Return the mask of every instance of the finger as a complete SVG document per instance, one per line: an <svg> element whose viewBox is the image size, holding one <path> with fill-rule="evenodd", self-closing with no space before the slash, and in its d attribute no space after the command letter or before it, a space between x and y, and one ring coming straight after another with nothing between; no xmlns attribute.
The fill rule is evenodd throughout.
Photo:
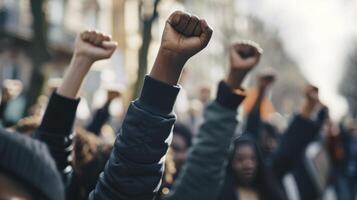
<svg viewBox="0 0 357 200"><path fill-rule="evenodd" d="M85 31L80 34L80 38L84 41L88 40L89 36L89 31Z"/></svg>
<svg viewBox="0 0 357 200"><path fill-rule="evenodd" d="M111 41L103 41L101 45L103 48L108 49L116 49L117 45L117 42Z"/></svg>
<svg viewBox="0 0 357 200"><path fill-rule="evenodd" d="M103 34L99 33L101 32L96 32L96 37L94 43L95 45L100 46L103 40L104 39Z"/></svg>
<svg viewBox="0 0 357 200"><path fill-rule="evenodd" d="M250 57L257 57L261 55L263 51L257 43L250 41L244 40L246 41L241 41L235 44L234 47L235 48L237 53L244 59L246 59Z"/></svg>
<svg viewBox="0 0 357 200"><path fill-rule="evenodd" d="M174 11L176 12L172 13L167 21L167 22L173 27L179 26L178 25L180 21L180 16L184 13L180 11Z"/></svg>
<svg viewBox="0 0 357 200"><path fill-rule="evenodd" d="M202 32L201 26L199 21L194 31L193 35L195 36L199 36L203 33Z"/></svg>
<svg viewBox="0 0 357 200"><path fill-rule="evenodd" d="M208 25L206 21L202 19L201 21L200 19L200 24L202 32L200 36L199 36L203 46L203 48L207 46L212 36L213 32L212 28Z"/></svg>
<svg viewBox="0 0 357 200"><path fill-rule="evenodd" d="M94 48L90 51L93 51L91 52L94 56L95 54L98 60L108 58L113 54L114 50L115 49L110 49L98 48Z"/></svg>
<svg viewBox="0 0 357 200"><path fill-rule="evenodd" d="M187 36L193 36L193 34L199 22L199 20L197 16L192 16L185 30L184 31L184 35Z"/></svg>
<svg viewBox="0 0 357 200"><path fill-rule="evenodd" d="M191 18L189 14L186 13L182 13L180 16L180 20L178 25L175 27L174 28L176 31L183 34L187 26L188 25Z"/></svg>
<svg viewBox="0 0 357 200"><path fill-rule="evenodd" d="M106 34L102 34L103 40L104 41L110 41L112 37L111 36Z"/></svg>
<svg viewBox="0 0 357 200"><path fill-rule="evenodd" d="M89 42L93 44L94 44L94 43L96 39L96 32L94 31L90 31L88 35L88 42Z"/></svg>

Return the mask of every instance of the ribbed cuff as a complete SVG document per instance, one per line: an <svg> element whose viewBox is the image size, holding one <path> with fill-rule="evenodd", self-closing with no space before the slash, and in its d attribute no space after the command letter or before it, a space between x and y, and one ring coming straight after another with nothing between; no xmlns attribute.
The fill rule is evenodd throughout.
<svg viewBox="0 0 357 200"><path fill-rule="evenodd" d="M152 78L150 76L146 76L141 94L138 100L139 103L147 109L152 112L156 112L162 114L168 114L172 112L178 94L180 90L180 86L175 86L169 85L165 83Z"/></svg>
<svg viewBox="0 0 357 200"><path fill-rule="evenodd" d="M221 81L219 84L216 100L219 104L227 108L234 110L236 110L241 103L245 98L245 95L238 94L233 91L225 82Z"/></svg>
<svg viewBox="0 0 357 200"><path fill-rule="evenodd" d="M42 131L57 134L69 134L72 132L73 126L75 120L76 112L80 99L72 99L61 96L54 92L51 97L49 103L47 107L41 124L39 128Z"/></svg>

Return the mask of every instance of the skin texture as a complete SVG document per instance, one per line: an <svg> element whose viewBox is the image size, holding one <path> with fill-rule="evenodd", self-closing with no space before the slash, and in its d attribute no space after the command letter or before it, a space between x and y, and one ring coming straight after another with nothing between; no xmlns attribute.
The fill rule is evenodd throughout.
<svg viewBox="0 0 357 200"><path fill-rule="evenodd" d="M232 168L235 174L242 184L247 186L251 184L256 176L257 166L258 165L256 157L256 153L254 149L251 145L245 144L238 147L235 152L232 164Z"/></svg>
<svg viewBox="0 0 357 200"><path fill-rule="evenodd" d="M0 199L3 200L32 200L32 196L31 193L25 185L18 181L14 178L10 176L5 173L0 172Z"/></svg>
<svg viewBox="0 0 357 200"><path fill-rule="evenodd" d="M114 52L116 48L117 44L111 40L111 37L102 33L94 31L85 31L77 36L75 43L75 48L73 57L64 77L62 85L58 88L57 93L65 97L72 98L72 99L77 98L78 92L85 77L94 62L96 61L110 58Z"/></svg>
<svg viewBox="0 0 357 200"><path fill-rule="evenodd" d="M258 63L260 59L260 57L263 51L259 46L257 43L250 41L241 41L232 45L230 49L230 72L226 80L226 83L233 89L241 89L241 85L243 81L246 76ZM241 52L249 52L246 54Z"/></svg>
<svg viewBox="0 0 357 200"><path fill-rule="evenodd" d="M70 65L64 77L62 85L58 88L57 93L62 96L73 99L77 98L78 92L85 77L92 65L95 61L110 58L116 48L116 43L112 41L110 36L99 32L91 31L85 31L80 34L76 38L74 54L71 61ZM9 199L14 200L32 200L30 189L20 183L13 178L3 173L0 173L0 198L5 200Z"/></svg>
<svg viewBox="0 0 357 200"><path fill-rule="evenodd" d="M163 34L160 48L157 57L150 75L153 78L171 85L176 85L180 78L184 66L187 60L199 52L207 46L211 38L213 32L206 21L197 17L181 11L175 11L169 18L166 23Z"/></svg>

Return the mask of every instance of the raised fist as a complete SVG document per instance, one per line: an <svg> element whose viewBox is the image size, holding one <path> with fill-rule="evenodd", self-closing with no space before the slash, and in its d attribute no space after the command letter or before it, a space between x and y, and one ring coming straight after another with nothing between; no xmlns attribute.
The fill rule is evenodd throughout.
<svg viewBox="0 0 357 200"><path fill-rule="evenodd" d="M304 117L309 118L317 118L313 120L318 120L322 122L323 122L328 115L328 112L327 107L322 104L319 99L319 92L318 88L312 85L307 85L304 90L305 98L302 108L302 112L301 113Z"/></svg>
<svg viewBox="0 0 357 200"><path fill-rule="evenodd" d="M258 64L261 55L263 51L258 44L252 41L241 41L231 46L230 53L231 70L247 71L247 72L251 70L254 66Z"/></svg>
<svg viewBox="0 0 357 200"><path fill-rule="evenodd" d="M230 72L226 81L227 84L234 89L240 89L242 83L245 77L251 69L252 70L258 63L261 55L263 51L259 46L259 45L254 42L250 41L242 41L232 45L230 49L230 62L231 66L230 68Z"/></svg>
<svg viewBox="0 0 357 200"><path fill-rule="evenodd" d="M115 50L117 45L117 43L111 40L111 37L102 33L94 31L84 31L77 36L75 44L75 53L74 51L75 56L80 56L85 58L93 62L104 59L110 58Z"/></svg>
<svg viewBox="0 0 357 200"><path fill-rule="evenodd" d="M258 87L261 89L265 89L267 88L274 83L276 78L276 74L273 68L266 68L260 72L259 73L257 79L258 77Z"/></svg>
<svg viewBox="0 0 357 200"><path fill-rule="evenodd" d="M212 35L212 30L209 26L206 21L195 16L179 11L175 11L168 19L163 33L161 47L161 51L165 51L162 53L168 53L169 56L173 56L178 58L187 60L188 59L206 47L208 44Z"/></svg>
<svg viewBox="0 0 357 200"><path fill-rule="evenodd" d="M313 103L311 104L315 104L319 102L318 94L319 92L318 88L312 85L307 85L305 88L304 94L305 92L305 97L307 101Z"/></svg>

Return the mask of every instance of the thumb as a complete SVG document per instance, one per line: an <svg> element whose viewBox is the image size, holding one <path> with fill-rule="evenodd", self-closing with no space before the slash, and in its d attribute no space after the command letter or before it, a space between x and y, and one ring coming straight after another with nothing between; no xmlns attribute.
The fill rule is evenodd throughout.
<svg viewBox="0 0 357 200"><path fill-rule="evenodd" d="M212 36L213 32L212 28L210 27L204 19L201 19L200 22L200 24L202 32L200 36L199 37L202 43L203 47L203 48L207 46Z"/></svg>

